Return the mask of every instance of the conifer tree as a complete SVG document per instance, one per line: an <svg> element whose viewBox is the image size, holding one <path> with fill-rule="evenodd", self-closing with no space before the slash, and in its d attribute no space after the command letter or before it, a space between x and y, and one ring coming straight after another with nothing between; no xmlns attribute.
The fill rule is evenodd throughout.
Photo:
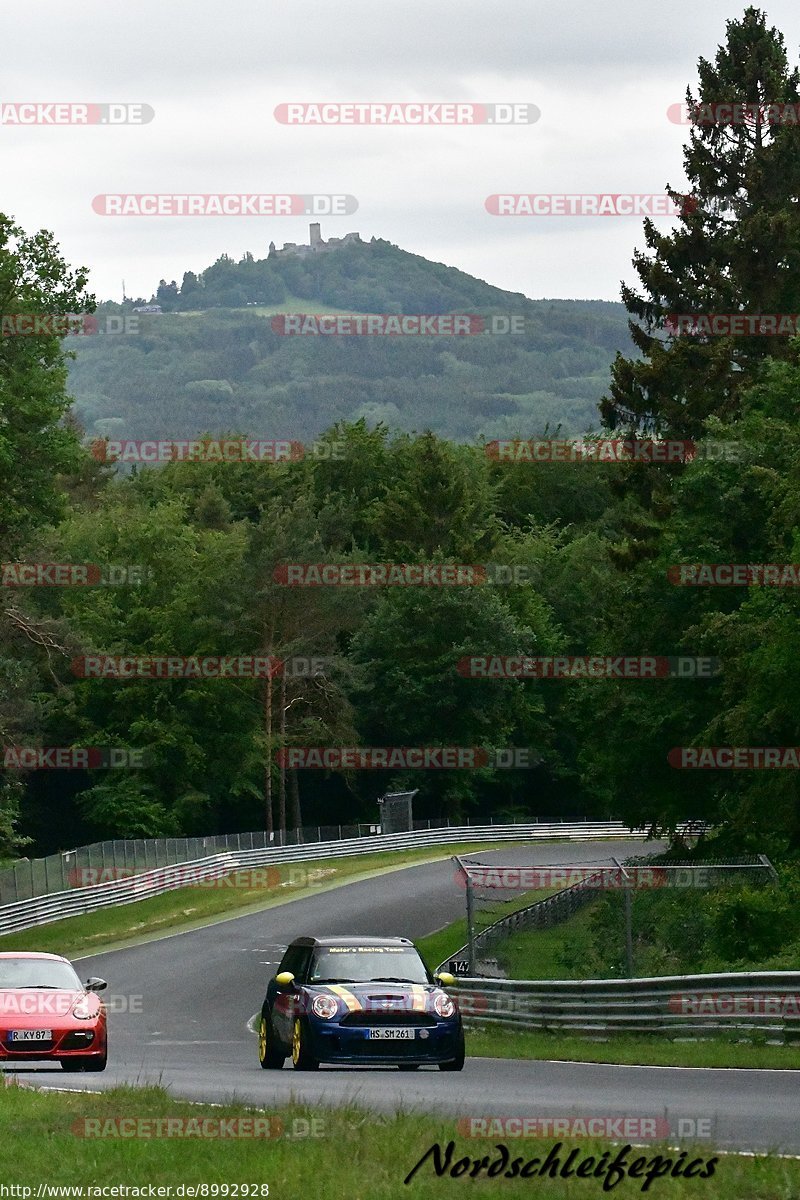
<svg viewBox="0 0 800 1200"><path fill-rule="evenodd" d="M688 314L797 314L800 310L800 141L797 69L790 69L782 33L767 26L763 12L748 6L741 20L727 22L727 38L712 64L702 57L698 62L699 90L696 98L688 88L686 98L692 121L683 160L692 198L672 232L664 233L646 219L644 230L649 253L637 251L633 260L642 290L622 285L622 298L631 316L630 329L643 358L616 357L609 394L600 404L605 427L691 438L699 436L709 415L735 420L743 391L752 384L760 362L767 356L797 360L798 344L786 336L741 335L727 336L672 332L669 316ZM719 105L748 104L748 119L733 122ZM670 196L680 203L678 191L667 187Z"/></svg>

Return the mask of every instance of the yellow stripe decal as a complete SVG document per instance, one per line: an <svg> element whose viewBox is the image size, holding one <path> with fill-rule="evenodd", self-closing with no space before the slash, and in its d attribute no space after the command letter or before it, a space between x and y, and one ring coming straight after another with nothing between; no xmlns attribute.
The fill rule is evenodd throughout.
<svg viewBox="0 0 800 1200"><path fill-rule="evenodd" d="M353 1012L361 1010L361 1005L357 998L349 991L341 985L327 985L330 991L335 994L344 1001L349 1011Z"/></svg>
<svg viewBox="0 0 800 1200"><path fill-rule="evenodd" d="M424 1012L426 1005L426 994L424 988L420 985L412 985L412 992L413 1012Z"/></svg>

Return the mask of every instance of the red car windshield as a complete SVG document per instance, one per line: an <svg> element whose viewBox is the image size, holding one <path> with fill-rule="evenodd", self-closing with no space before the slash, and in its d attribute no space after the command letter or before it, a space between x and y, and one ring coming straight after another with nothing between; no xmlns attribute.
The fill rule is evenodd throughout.
<svg viewBox="0 0 800 1200"><path fill-rule="evenodd" d="M18 958L0 958L0 990L36 988L82 991L83 987L76 973L69 963L53 960L45 960Z"/></svg>
<svg viewBox="0 0 800 1200"><path fill-rule="evenodd" d="M327 947L317 950L308 979L309 983L322 982L347 982L392 981L425 984L431 982L426 969L417 951L410 947Z"/></svg>

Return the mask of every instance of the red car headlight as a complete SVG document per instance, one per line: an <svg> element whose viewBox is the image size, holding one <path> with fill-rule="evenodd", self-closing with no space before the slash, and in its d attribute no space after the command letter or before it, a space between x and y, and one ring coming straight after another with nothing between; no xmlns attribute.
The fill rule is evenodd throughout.
<svg viewBox="0 0 800 1200"><path fill-rule="evenodd" d="M316 995L312 1002L312 1011L317 1017L328 1020L333 1018L336 1014L338 1010L338 1003L334 997L325 995Z"/></svg>
<svg viewBox="0 0 800 1200"><path fill-rule="evenodd" d="M72 1010L72 1015L77 1018L83 1020L90 1020L96 1018L99 1014L99 1008L93 1001L93 996L86 995L77 1001Z"/></svg>
<svg viewBox="0 0 800 1200"><path fill-rule="evenodd" d="M456 1010L456 1006L453 1000L446 994L442 992L437 994L434 998L433 1002L434 1010L439 1017L445 1018L449 1018L455 1015Z"/></svg>

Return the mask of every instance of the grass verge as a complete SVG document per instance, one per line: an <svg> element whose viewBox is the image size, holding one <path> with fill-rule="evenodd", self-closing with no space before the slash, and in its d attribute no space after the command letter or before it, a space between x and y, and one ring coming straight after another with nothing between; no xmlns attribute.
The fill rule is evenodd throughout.
<svg viewBox="0 0 800 1200"><path fill-rule="evenodd" d="M148 899L63 920L22 932L0 936L0 951L22 950L48 952L74 957L142 942L164 934L201 927L226 918L266 909L352 882L406 867L444 859L457 850L491 850L511 843L478 843L462 848L443 844L416 850L371 853L347 858L316 860L259 869L260 875L255 871L237 871L225 877L226 883L185 887ZM310 887L304 883L306 870L314 873Z"/></svg>
<svg viewBox="0 0 800 1200"><path fill-rule="evenodd" d="M264 1111L240 1105L205 1106L174 1100L162 1089L117 1088L101 1093L48 1093L8 1087L0 1090L0 1126L3 1130L3 1184L32 1189L14 1193L27 1200L40 1184L83 1187L87 1200L93 1196L89 1189L118 1185L148 1190L148 1185L206 1185L206 1197L233 1195L233 1185L240 1185L239 1195L280 1197L321 1194L358 1200L394 1200L401 1193L423 1197L464 1196L464 1178L435 1174L432 1154L417 1170L406 1189L402 1182L436 1142L446 1157L448 1142L454 1142L450 1165L462 1158L498 1160L498 1140L508 1146L509 1159L543 1161L558 1139L472 1138L454 1120L401 1114L382 1116L352 1107L333 1109L294 1107L270 1109L269 1139L230 1135L214 1136L220 1121L265 1117ZM701 1181L670 1176L647 1193L682 1200L702 1194L704 1200L787 1200L800 1194L800 1161L767 1157L715 1156L711 1145L687 1146L683 1167L695 1158L714 1163L711 1177ZM530 1178L536 1196L552 1200L602 1194L602 1179L545 1177ZM598 1166L604 1151L612 1160L618 1147L588 1139L563 1139L557 1151L560 1168L572 1148L578 1152L573 1167L590 1155ZM469 1179L470 1195L497 1196L503 1185L498 1178L470 1177L471 1163L458 1172ZM639 1157L669 1159L671 1167L679 1162L678 1152L654 1143L628 1153L628 1163ZM641 1196L644 1178L624 1178L613 1190L617 1197ZM119 1125L120 1119L146 1120L149 1126ZM148 1128L151 1136L131 1136L131 1130ZM182 1126L157 1124L159 1120L182 1121ZM242 1122L237 1129L254 1128Z"/></svg>
<svg viewBox="0 0 800 1200"><path fill-rule="evenodd" d="M616 1035L604 1041L541 1030L520 1030L499 1025L468 1022L467 1047L470 1057L572 1061L626 1065L696 1067L783 1069L800 1070L800 1044L775 1045L755 1038L746 1042L730 1037L722 1036L709 1040L673 1041L665 1038Z"/></svg>
<svg viewBox="0 0 800 1200"><path fill-rule="evenodd" d="M566 966L563 958L565 947L569 947L571 959L577 964L582 958L581 948L590 944L589 922L591 918L591 907L587 907L562 923L549 929L514 933L508 936L494 952L511 979L581 979L579 967ZM466 919L461 919L417 942L428 966L435 967L467 941ZM524 903L531 903L546 896L556 889L531 895Z"/></svg>
<svg viewBox="0 0 800 1200"><path fill-rule="evenodd" d="M466 916L416 942L429 968L433 970L449 956L466 944L467 938ZM561 889L555 887L528 891L507 903L497 902L483 906L477 926L478 933L496 920L543 900ZM512 978L534 978L537 976L525 976L512 972ZM503 942L504 953L509 939ZM558 976L539 976L543 978L555 978Z"/></svg>

